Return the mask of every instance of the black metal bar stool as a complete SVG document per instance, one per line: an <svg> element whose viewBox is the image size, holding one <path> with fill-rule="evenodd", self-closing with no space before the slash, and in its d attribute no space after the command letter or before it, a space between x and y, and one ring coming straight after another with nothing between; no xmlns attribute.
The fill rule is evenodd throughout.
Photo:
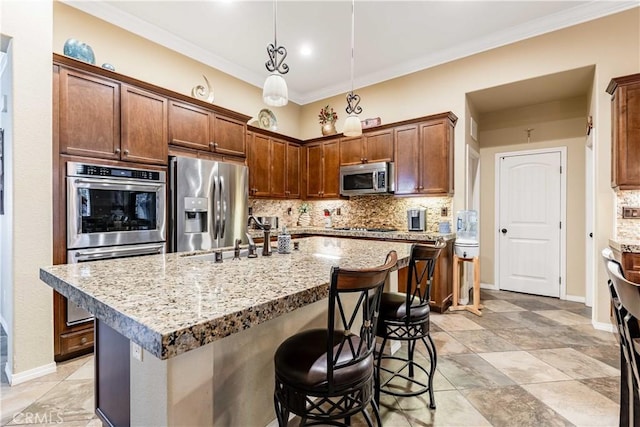
<svg viewBox="0 0 640 427"><path fill-rule="evenodd" d="M429 333L430 294L435 265L441 251L446 245L443 240L432 245L416 244L412 246L407 279L406 293L386 292L382 295L377 333L382 339L376 366L376 390L375 401L379 403L380 393L402 396L416 396L428 391L430 396L430 408L435 410L435 401L433 391L433 377L435 373L437 361L436 347ZM384 355L384 350L388 340L407 341L407 357L392 355ZM428 351L430 359L429 371L413 359L417 341L422 341ZM427 385L415 377L415 367L428 375ZM400 367L383 366L383 360L393 360L401 362ZM383 374L388 374L388 378L383 378Z"/></svg>
<svg viewBox="0 0 640 427"><path fill-rule="evenodd" d="M301 417L301 425L329 424L341 426L348 425L351 415L362 412L369 426L373 426L372 420L366 410L367 405L371 402L377 423L381 425L377 404L373 399L375 380L373 355L379 306L384 284L390 270L397 264L397 254L392 250L387 256L384 265L369 269L344 269L333 266L331 273L328 316L328 325L326 329L313 329L297 333L283 342L277 349L274 357L275 369L275 381L274 404L279 426L287 426L290 411ZM354 309L348 308L352 300L346 301L348 293L357 298Z"/></svg>
<svg viewBox="0 0 640 427"><path fill-rule="evenodd" d="M640 317L640 285L629 281L624 277L621 265L614 259L610 251L604 250L602 254L607 266L607 271L610 279L608 283L618 329L621 352L620 422L620 426L635 426L640 425L640 327L638 321Z"/></svg>

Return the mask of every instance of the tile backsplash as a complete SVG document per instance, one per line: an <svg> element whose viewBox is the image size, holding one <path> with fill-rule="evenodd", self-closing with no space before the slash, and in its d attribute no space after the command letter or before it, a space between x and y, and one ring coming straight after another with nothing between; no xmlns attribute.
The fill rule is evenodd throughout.
<svg viewBox="0 0 640 427"><path fill-rule="evenodd" d="M337 200L309 200L305 202L310 205L311 226L325 227L324 209L328 209L331 213L332 227L383 227L394 228L407 231L407 209L414 208L427 208L427 231L438 231L438 223L444 221L452 222L452 197L408 197L402 198L389 195L379 196L360 196ZM254 216L279 216L280 225L290 227L297 225L299 214L298 209L303 202L299 200L249 199L249 206L253 207ZM442 216L443 209L446 209L446 215ZM290 208L292 213L287 213Z"/></svg>
<svg viewBox="0 0 640 427"><path fill-rule="evenodd" d="M623 207L640 207L640 191L634 190L616 191L617 200L616 207L616 238L626 240L640 240L640 219L622 219L622 213Z"/></svg>

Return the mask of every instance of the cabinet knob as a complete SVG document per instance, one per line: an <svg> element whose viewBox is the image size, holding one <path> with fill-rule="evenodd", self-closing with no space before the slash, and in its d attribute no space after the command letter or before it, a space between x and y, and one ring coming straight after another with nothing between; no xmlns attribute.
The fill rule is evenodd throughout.
<svg viewBox="0 0 640 427"><path fill-rule="evenodd" d="M215 146L214 142L210 142L209 145L211 148L215 147Z"/></svg>
<svg viewBox="0 0 640 427"><path fill-rule="evenodd" d="M420 186L419 189L422 190L424 189L424 186Z"/></svg>
<svg viewBox="0 0 640 427"><path fill-rule="evenodd" d="M364 162L367 163L368 161L368 159L366 158L364 158Z"/></svg>
<svg viewBox="0 0 640 427"><path fill-rule="evenodd" d="M130 154L129 153L129 151L130 150L127 149L123 150L123 154L126 155Z"/></svg>
<svg viewBox="0 0 640 427"><path fill-rule="evenodd" d="M365 161L365 159L364 158L360 158L360 160L363 164Z"/></svg>
<svg viewBox="0 0 640 427"><path fill-rule="evenodd" d="M84 337L82 338L81 339L81 344L86 344L87 340L87 339L88 338Z"/></svg>
<svg viewBox="0 0 640 427"><path fill-rule="evenodd" d="M115 150L115 154L119 154L121 152L120 148L116 148Z"/></svg>
<svg viewBox="0 0 640 427"><path fill-rule="evenodd" d="M218 143L214 143L214 147L218 147Z"/></svg>

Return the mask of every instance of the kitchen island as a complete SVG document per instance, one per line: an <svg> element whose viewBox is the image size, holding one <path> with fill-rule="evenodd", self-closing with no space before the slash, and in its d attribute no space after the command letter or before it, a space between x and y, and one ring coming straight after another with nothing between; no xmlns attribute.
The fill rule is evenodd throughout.
<svg viewBox="0 0 640 427"><path fill-rule="evenodd" d="M397 250L400 268L407 265L410 243L360 240L328 237L299 238L300 250L253 259L226 260L220 265L195 254L171 254L54 266L41 269L40 278L57 291L96 316L96 405L98 415L117 425L213 425L264 426L275 418L272 405L273 381L273 355L278 345L289 336L301 330L325 326L330 267L367 268L382 264L389 250Z"/></svg>

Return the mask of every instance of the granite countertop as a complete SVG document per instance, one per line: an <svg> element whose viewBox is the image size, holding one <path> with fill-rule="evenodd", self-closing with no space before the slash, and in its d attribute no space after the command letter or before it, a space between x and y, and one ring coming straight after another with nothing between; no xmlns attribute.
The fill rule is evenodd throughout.
<svg viewBox="0 0 640 427"><path fill-rule="evenodd" d="M391 232L376 232L361 230L342 230L334 228L314 227L291 227L286 229L291 234L303 234L342 237L346 237L367 238L379 240L403 240L415 242L426 241L432 241L441 238L447 241L455 239L455 233L450 233L446 234L435 232L412 232L400 230ZM263 237L262 231L257 229L251 229L250 233L254 238ZM271 230L271 236L277 235L280 230Z"/></svg>
<svg viewBox="0 0 640 427"><path fill-rule="evenodd" d="M407 265L411 245L407 243L382 241L364 241L356 239L324 237L293 239L300 242L300 250L253 259L227 260L220 264L196 255L206 254L212 259L211 253L176 253L62 265L40 268L40 278L54 289L160 359L167 359L251 327L327 297L331 266L366 268L383 264L389 250L397 250L400 268Z"/></svg>
<svg viewBox="0 0 640 427"><path fill-rule="evenodd" d="M618 240L614 239L610 239L609 242L610 247L623 253L640 253L640 240L626 239Z"/></svg>

